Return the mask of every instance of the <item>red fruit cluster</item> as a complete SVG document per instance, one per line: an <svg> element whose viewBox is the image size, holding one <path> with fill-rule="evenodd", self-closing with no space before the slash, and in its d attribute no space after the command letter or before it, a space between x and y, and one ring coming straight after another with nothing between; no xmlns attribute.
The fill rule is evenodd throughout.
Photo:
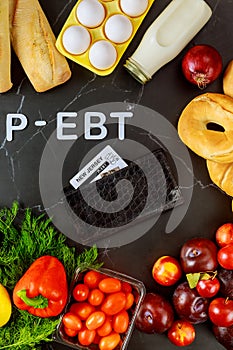
<svg viewBox="0 0 233 350"><path fill-rule="evenodd" d="M187 241L181 247L179 259L166 255L159 257L155 262L152 269L152 276L157 283L163 286L176 286L172 293L171 301L166 300L160 295L153 293L148 293L149 297L146 296L138 315L136 325L139 330L149 333L162 333L167 332L168 339L174 344L180 346L185 346L191 344L195 338L195 330L194 325L208 321L212 321L214 333L218 341L228 348L233 348L233 263L233 223L226 223L217 229L215 237L216 242L203 237L194 238ZM167 320L164 324L161 320ZM163 298L163 302L159 299Z"/></svg>
<svg viewBox="0 0 233 350"><path fill-rule="evenodd" d="M67 311L63 316L61 330L64 338L75 344L83 346L89 346L95 343L96 349L105 350L112 350L121 344L128 329L132 315L132 309L136 302L133 288L130 284L117 278L106 275L95 270L88 270L82 277L74 287L72 293L72 299Z"/></svg>

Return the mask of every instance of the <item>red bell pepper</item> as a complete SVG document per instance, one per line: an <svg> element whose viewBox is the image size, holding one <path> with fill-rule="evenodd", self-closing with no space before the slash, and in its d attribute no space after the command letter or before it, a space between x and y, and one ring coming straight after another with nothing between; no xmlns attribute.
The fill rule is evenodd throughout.
<svg viewBox="0 0 233 350"><path fill-rule="evenodd" d="M68 287L65 269L63 265L56 257L50 256L42 256L34 261L30 267L16 284L13 293L13 299L14 303L19 309L26 310L33 315L45 318L59 315L61 313L67 302L68 294Z"/></svg>

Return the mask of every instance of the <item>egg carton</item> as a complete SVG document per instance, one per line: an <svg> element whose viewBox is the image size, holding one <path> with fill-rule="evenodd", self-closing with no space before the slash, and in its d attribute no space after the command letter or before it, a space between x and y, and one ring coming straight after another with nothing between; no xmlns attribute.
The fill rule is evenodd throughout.
<svg viewBox="0 0 233 350"><path fill-rule="evenodd" d="M112 73L134 36L139 27L149 10L155 0L79 0L75 5L72 10L56 40L56 47L63 55L80 65L99 75L104 76Z"/></svg>

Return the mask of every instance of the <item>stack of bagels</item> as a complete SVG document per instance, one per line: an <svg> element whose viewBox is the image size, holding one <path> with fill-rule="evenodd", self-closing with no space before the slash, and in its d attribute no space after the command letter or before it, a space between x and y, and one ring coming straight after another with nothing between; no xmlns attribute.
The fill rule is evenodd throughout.
<svg viewBox="0 0 233 350"><path fill-rule="evenodd" d="M180 138L193 152L206 159L209 175L214 184L215 184L229 196L233 197L233 59L228 65L223 77L223 90L224 94L216 93L207 93L200 95L195 98L186 106L182 112L178 122L178 133ZM218 128L207 128L212 124L217 124Z"/></svg>

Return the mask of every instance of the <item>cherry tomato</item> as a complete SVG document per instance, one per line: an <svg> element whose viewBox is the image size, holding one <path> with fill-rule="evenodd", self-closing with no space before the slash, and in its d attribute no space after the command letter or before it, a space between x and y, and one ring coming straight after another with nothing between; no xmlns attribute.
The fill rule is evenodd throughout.
<svg viewBox="0 0 233 350"><path fill-rule="evenodd" d="M96 306L100 305L103 301L104 299L104 293L102 291L97 288L91 290L88 297L88 301L91 305Z"/></svg>
<svg viewBox="0 0 233 350"><path fill-rule="evenodd" d="M99 283L102 278L102 274L100 272L92 270L89 270L84 276L84 284L85 284L91 289L97 288Z"/></svg>
<svg viewBox="0 0 233 350"><path fill-rule="evenodd" d="M220 265L224 268L229 270L233 270L233 244L229 244L223 247L218 251L217 258Z"/></svg>
<svg viewBox="0 0 233 350"><path fill-rule="evenodd" d="M84 301L88 298L89 290L88 286L84 284L80 284L82 283L78 284L74 287L73 292L74 293L72 293L75 300L81 302L79 301Z"/></svg>
<svg viewBox="0 0 233 350"><path fill-rule="evenodd" d="M189 322L185 320L175 320L172 325L168 331L168 338L171 342L177 346L186 346L190 344L194 341L195 337L195 329L193 325Z"/></svg>
<svg viewBox="0 0 233 350"><path fill-rule="evenodd" d="M118 292L114 293L107 295L103 302L100 309L108 315L112 315L116 314L121 311L125 307L126 303L126 297L125 293L121 292Z"/></svg>
<svg viewBox="0 0 233 350"><path fill-rule="evenodd" d="M80 331L78 333L78 340L81 345L88 346L93 343L94 340L96 335L96 331L94 330L90 330L85 327Z"/></svg>
<svg viewBox="0 0 233 350"><path fill-rule="evenodd" d="M119 292L121 289L121 284L120 280L119 280L115 278L109 277L101 280L99 284L99 288L102 292L106 293L110 293Z"/></svg>
<svg viewBox="0 0 233 350"><path fill-rule="evenodd" d="M69 336L70 337L74 337L78 334L78 330L75 330L64 327L64 330L65 334Z"/></svg>
<svg viewBox="0 0 233 350"><path fill-rule="evenodd" d="M233 300L230 300L220 297L213 300L212 300L209 306L209 316L211 321L216 325L220 327L231 327L233 324Z"/></svg>
<svg viewBox="0 0 233 350"><path fill-rule="evenodd" d="M105 337L102 337L99 343L99 349L102 350L111 350L115 349L120 342L121 339L119 334L113 332L113 333Z"/></svg>
<svg viewBox="0 0 233 350"><path fill-rule="evenodd" d="M205 298L210 298L216 295L218 292L220 288L220 284L219 280L215 277L216 278L205 280L199 280L197 284L196 288L200 296L204 297Z"/></svg>
<svg viewBox="0 0 233 350"><path fill-rule="evenodd" d="M92 305L86 302L81 302L79 303L73 303L70 308L70 312L74 313L75 314L80 317L81 320L86 320L89 316L91 313L95 311L95 307Z"/></svg>
<svg viewBox="0 0 233 350"><path fill-rule="evenodd" d="M101 311L96 311L92 313L91 314L87 319L86 322L86 326L89 330L93 330L97 329L97 328L102 326L105 320L105 313Z"/></svg>
<svg viewBox="0 0 233 350"><path fill-rule="evenodd" d="M182 274L182 270L180 265L178 261L174 257L168 256L163 256L158 259L155 262L152 269L152 276L157 283L164 286L169 286L173 285L181 278Z"/></svg>
<svg viewBox="0 0 233 350"><path fill-rule="evenodd" d="M69 312L65 313L62 319L63 324L65 327L66 328L77 331L81 330L82 326L82 324L81 320L78 316L73 313Z"/></svg>
<svg viewBox="0 0 233 350"><path fill-rule="evenodd" d="M116 333L125 333L127 331L129 324L129 316L127 311L125 310L123 310L118 313L119 314L114 315L113 320L113 328Z"/></svg>
<svg viewBox="0 0 233 350"><path fill-rule="evenodd" d="M133 292L135 303L138 303L140 298L140 295L138 291L137 290L133 290Z"/></svg>
<svg viewBox="0 0 233 350"><path fill-rule="evenodd" d="M98 345L100 341L101 338L98 334L97 332L93 341L93 345L94 344Z"/></svg>
<svg viewBox="0 0 233 350"><path fill-rule="evenodd" d="M97 332L99 336L103 337L109 335L112 331L112 321L110 317L111 316L106 316L105 321L102 326L97 329Z"/></svg>
<svg viewBox="0 0 233 350"><path fill-rule="evenodd" d="M126 293L126 301L125 310L127 310L131 308L134 303L134 299L135 299L133 294L131 292L127 292L129 293Z"/></svg>
<svg viewBox="0 0 233 350"><path fill-rule="evenodd" d="M132 291L132 286L127 282L126 281L122 281L121 284L121 290L126 293L131 293Z"/></svg>
<svg viewBox="0 0 233 350"><path fill-rule="evenodd" d="M217 229L216 234L216 241L219 246L222 247L228 244L233 243L233 223L225 223Z"/></svg>

